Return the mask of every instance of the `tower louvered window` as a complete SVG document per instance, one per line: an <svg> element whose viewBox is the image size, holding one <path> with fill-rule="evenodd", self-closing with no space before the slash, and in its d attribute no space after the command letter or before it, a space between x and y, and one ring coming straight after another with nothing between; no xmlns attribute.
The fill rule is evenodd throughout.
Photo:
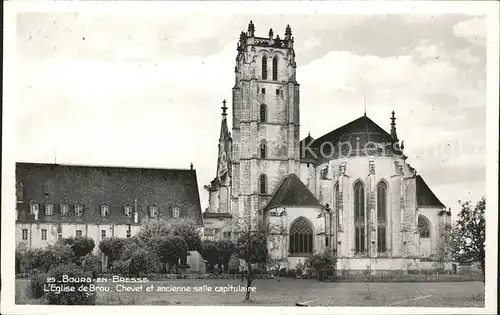
<svg viewBox="0 0 500 315"><path fill-rule="evenodd" d="M262 174L259 178L259 193L264 194L268 193L267 192L267 179L266 175Z"/></svg>
<svg viewBox="0 0 500 315"><path fill-rule="evenodd" d="M264 56L262 58L262 80L267 80L267 58L268 57Z"/></svg>
<svg viewBox="0 0 500 315"><path fill-rule="evenodd" d="M265 159L267 156L267 147L265 141L262 141L260 145L260 158Z"/></svg>
<svg viewBox="0 0 500 315"><path fill-rule="evenodd" d="M278 59L279 58L275 57L273 59L273 67L272 71L273 81L277 81L278 79Z"/></svg>
<svg viewBox="0 0 500 315"><path fill-rule="evenodd" d="M267 120L267 106L265 104L261 104L260 109L260 122L266 122Z"/></svg>

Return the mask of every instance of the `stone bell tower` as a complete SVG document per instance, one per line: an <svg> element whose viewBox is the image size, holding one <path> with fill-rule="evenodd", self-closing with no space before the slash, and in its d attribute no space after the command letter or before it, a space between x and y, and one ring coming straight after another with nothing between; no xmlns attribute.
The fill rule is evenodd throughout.
<svg viewBox="0 0 500 315"><path fill-rule="evenodd" d="M290 26L286 27L283 40L270 29L267 37L256 37L254 23L250 21L247 32L241 32L237 48L235 72L235 85L233 89L232 110L233 150L231 164L233 177L231 199L233 218L251 223L252 228L256 228L262 219L262 209L269 200L284 176L291 173L299 173L299 85L296 80L296 67L294 46L294 40Z"/></svg>

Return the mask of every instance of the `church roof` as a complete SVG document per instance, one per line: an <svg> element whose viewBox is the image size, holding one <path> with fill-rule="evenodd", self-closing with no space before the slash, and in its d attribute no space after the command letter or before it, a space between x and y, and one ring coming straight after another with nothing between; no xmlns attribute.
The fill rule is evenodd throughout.
<svg viewBox="0 0 500 315"><path fill-rule="evenodd" d="M364 148L367 143L387 144L391 144L395 142L395 139L387 132L367 116L364 115L324 135L316 139L310 146L311 150L301 150L301 159L304 160L315 158L310 151L315 152L317 157L319 157L318 151L323 143L330 143L333 145L326 145L322 148L326 151L329 150L334 146L337 150L340 143L350 143L352 148ZM383 146L391 151L392 146ZM307 138L301 141L301 146L303 146L304 142ZM324 152L326 156L331 152ZM343 146L341 150L346 150Z"/></svg>
<svg viewBox="0 0 500 315"><path fill-rule="evenodd" d="M275 208L279 206L293 206L316 207L322 207L318 200L302 182L295 174L288 174L282 181L273 195L269 203L265 206L264 210L267 210Z"/></svg>
<svg viewBox="0 0 500 315"><path fill-rule="evenodd" d="M417 199L417 203L419 207L430 207L445 208L445 206L435 195L420 175L417 175L416 180Z"/></svg>

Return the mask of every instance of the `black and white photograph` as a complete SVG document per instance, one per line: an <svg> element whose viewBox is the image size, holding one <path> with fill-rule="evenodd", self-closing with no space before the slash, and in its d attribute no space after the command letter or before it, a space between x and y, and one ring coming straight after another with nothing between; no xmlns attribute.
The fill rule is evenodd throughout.
<svg viewBox="0 0 500 315"><path fill-rule="evenodd" d="M312 1L179 2L161 1L8 1L4 3L2 218L2 314L54 314L108 312L182 313L203 311L208 313L359 314L495 314L497 299L498 172L498 2Z"/></svg>

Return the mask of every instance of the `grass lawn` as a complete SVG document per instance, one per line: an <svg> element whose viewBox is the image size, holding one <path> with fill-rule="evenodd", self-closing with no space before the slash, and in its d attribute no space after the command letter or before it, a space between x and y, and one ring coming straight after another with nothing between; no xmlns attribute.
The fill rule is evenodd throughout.
<svg viewBox="0 0 500 315"><path fill-rule="evenodd" d="M315 280L302 280L286 278L282 278L280 283L275 280L255 280L253 284L257 290L251 293L251 301L244 301L245 292L214 292L215 288L230 285L236 286L245 284L238 280L176 280L154 281L144 284L144 288L153 284L155 289L160 286L191 287L191 292L117 292L115 284L110 284L110 292L104 292L98 293L97 304L106 305L123 305L127 304L148 305L241 305L248 304L262 306L291 306L300 301L311 301L310 306L386 306L411 307L484 307L484 286L482 282L466 282L390 283L341 283L319 282ZM28 281L23 279L16 279L16 304L32 304L38 301L26 299L25 291ZM212 288L212 292L192 292L194 287L204 286Z"/></svg>

